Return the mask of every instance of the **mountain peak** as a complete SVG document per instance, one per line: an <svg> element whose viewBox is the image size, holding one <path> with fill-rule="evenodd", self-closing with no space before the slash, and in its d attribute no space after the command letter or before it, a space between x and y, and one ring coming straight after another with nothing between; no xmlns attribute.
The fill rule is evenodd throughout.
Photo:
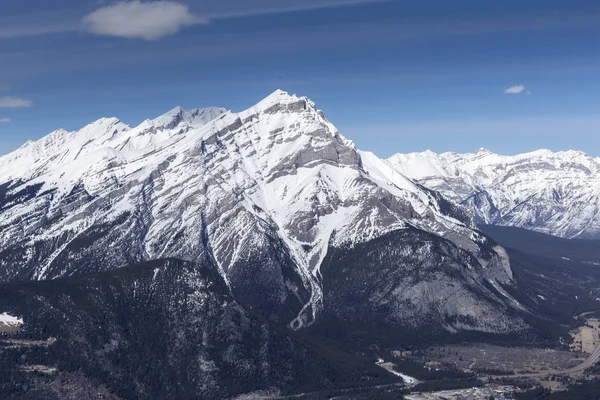
<svg viewBox="0 0 600 400"><path fill-rule="evenodd" d="M103 117L85 126L84 129L87 127L105 127L115 125L121 123L122 123L119 118L113 117Z"/></svg>
<svg viewBox="0 0 600 400"><path fill-rule="evenodd" d="M290 93L281 89L276 89L275 91L268 96L266 97L268 98L273 96L274 97L295 97L295 95L290 95Z"/></svg>
<svg viewBox="0 0 600 400"><path fill-rule="evenodd" d="M115 117L111 117L109 118L101 118L85 126L81 129L74 133L78 136L85 137L89 139L95 138L103 136L107 134L114 135L114 134L128 130L130 127L119 119Z"/></svg>
<svg viewBox="0 0 600 400"><path fill-rule="evenodd" d="M157 118L175 118L178 116L182 115L186 110L180 106L177 106L175 107L159 117Z"/></svg>
<svg viewBox="0 0 600 400"><path fill-rule="evenodd" d="M173 129L179 125L184 123L192 127L203 125L225 113L227 110L223 108L217 107L199 108L187 110L177 105L175 108L156 118L144 121L140 127L146 128L150 124L150 128L165 129Z"/></svg>
<svg viewBox="0 0 600 400"><path fill-rule="evenodd" d="M293 104L297 104L302 102L306 105L308 99L304 97L299 97L295 95L292 95L282 90L278 89L266 97L253 107L256 110L264 111L273 109L275 106L282 105L287 106Z"/></svg>
<svg viewBox="0 0 600 400"><path fill-rule="evenodd" d="M165 113L153 119L146 120L141 126L145 124L149 124L153 127L163 127L167 126L173 127L180 123L183 118L183 115L185 111L182 107L177 106Z"/></svg>

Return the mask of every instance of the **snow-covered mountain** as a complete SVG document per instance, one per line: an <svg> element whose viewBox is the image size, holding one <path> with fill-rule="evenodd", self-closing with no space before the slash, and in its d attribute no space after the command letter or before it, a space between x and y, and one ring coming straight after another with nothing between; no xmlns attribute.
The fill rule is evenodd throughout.
<svg viewBox="0 0 600 400"><path fill-rule="evenodd" d="M600 238L600 158L594 158L584 153L576 151L554 152L543 150L512 156L502 156L481 148L477 153L466 154L448 153L438 154L428 151L420 153L396 154L387 160L388 164L404 175L414 179L423 185L466 207L475 217L477 223L521 227L567 238Z"/></svg>
<svg viewBox="0 0 600 400"><path fill-rule="evenodd" d="M342 299L358 290L382 318L402 326L421 326L426 319L449 330L464 329L506 332L522 328L520 319L506 316L504 311L521 307L503 288L514 283L505 251L474 229L472 218L438 194L420 186L371 153L358 151L324 116L311 100L278 91L240 114L217 108L187 111L178 108L158 118L132 128L115 118L101 119L75 132L60 130L0 158L0 279L4 281L33 279L42 280L106 270L153 259L175 258L196 262L208 254L236 298L243 305L263 315L298 328L312 324L327 307L324 297L336 306L333 313L343 317L348 311ZM372 269L373 281L365 281L361 271L369 262L389 269ZM347 270L368 248L371 255L364 263ZM355 255L341 265L336 254ZM340 274L326 274L341 268Z"/></svg>

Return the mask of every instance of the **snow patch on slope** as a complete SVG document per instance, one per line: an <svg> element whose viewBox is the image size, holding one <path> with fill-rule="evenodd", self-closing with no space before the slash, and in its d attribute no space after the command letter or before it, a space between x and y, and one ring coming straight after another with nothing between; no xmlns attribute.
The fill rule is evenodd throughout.
<svg viewBox="0 0 600 400"><path fill-rule="evenodd" d="M4 325L8 327L17 327L22 326L24 322L23 319L13 316L5 312L1 314L0 315L0 324Z"/></svg>

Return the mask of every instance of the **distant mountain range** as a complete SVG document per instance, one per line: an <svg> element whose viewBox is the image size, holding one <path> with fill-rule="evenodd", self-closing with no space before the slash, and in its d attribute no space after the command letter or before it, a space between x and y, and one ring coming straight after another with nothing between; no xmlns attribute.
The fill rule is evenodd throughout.
<svg viewBox="0 0 600 400"><path fill-rule="evenodd" d="M446 153L438 154L428 151L420 153L397 154L386 160L395 170L463 206L474 216L477 223L520 227L566 238L600 238L600 158L594 158L582 152L575 151L555 152L543 150L512 156L502 156L481 148L477 153L468 154Z"/></svg>

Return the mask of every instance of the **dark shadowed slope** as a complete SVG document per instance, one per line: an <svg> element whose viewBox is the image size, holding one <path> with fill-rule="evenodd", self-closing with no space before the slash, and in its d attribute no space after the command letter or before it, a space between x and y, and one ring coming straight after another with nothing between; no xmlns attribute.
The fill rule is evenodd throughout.
<svg viewBox="0 0 600 400"><path fill-rule="evenodd" d="M528 253L536 254L541 256L567 259L592 264L597 263L600 267L600 240L572 239L566 239L521 228L496 226L492 225L483 225L481 228L483 232L492 237L503 246L516 250Z"/></svg>
<svg viewBox="0 0 600 400"><path fill-rule="evenodd" d="M519 301L536 315L547 321L545 330L549 335L553 332L560 335L559 323L567 327L581 325L582 321L578 321L574 318L587 312L600 312L600 252L599 241L576 239L563 239L519 228L491 226L483 226L482 230L505 247L509 255L518 289L507 288Z"/></svg>
<svg viewBox="0 0 600 400"><path fill-rule="evenodd" d="M285 393L356 385L366 382L389 382L395 379L368 360L350 356L271 323L244 310L234 299L215 266L207 260L202 263L191 263L171 259L156 261L87 276L51 281L5 284L1 287L0 307L25 320L24 330L10 340L25 340L24 344L12 347L5 340L0 351L0 359L4 378L0 384L1 394L21 396L26 391L39 394L39 398L89 397L84 388L98 388L98 399L110 393L120 399L195 398L219 399L259 390L268 390ZM58 372L42 375L21 371L33 365L41 365ZM56 338L55 343L45 344L49 338Z"/></svg>

